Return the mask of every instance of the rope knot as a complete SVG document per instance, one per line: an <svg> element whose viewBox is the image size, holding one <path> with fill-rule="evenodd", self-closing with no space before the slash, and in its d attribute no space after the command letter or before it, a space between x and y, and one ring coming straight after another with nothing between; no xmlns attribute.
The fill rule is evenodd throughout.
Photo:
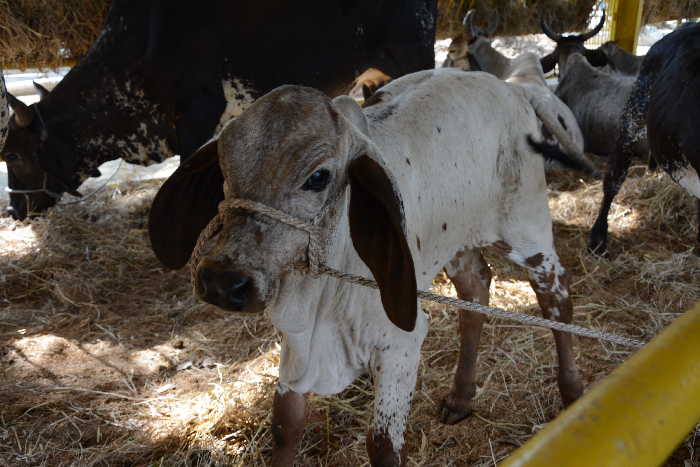
<svg viewBox="0 0 700 467"><path fill-rule="evenodd" d="M241 209L250 213L261 214L309 234L309 242L307 250L308 265L303 269L315 276L321 275L320 266L324 258L325 252L321 240L321 229L317 224L323 215L316 216L311 224L286 213L259 202L245 199L235 198L221 201L218 207L218 213L201 233L190 260L193 284L195 280L195 270L201 259L204 244L209 241L226 221L233 211Z"/></svg>

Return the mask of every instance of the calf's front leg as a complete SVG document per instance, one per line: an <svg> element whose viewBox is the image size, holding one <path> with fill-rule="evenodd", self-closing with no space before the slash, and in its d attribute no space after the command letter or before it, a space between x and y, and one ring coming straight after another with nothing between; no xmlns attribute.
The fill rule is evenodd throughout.
<svg viewBox="0 0 700 467"><path fill-rule="evenodd" d="M272 431L275 444L273 450L272 466L277 467L292 466L296 454L297 446L303 434L305 423L305 400L304 395L290 390L284 390L279 387L275 393L273 404L272 425Z"/></svg>
<svg viewBox="0 0 700 467"><path fill-rule="evenodd" d="M378 350L371 362L371 368L374 379L375 395L373 424L367 436L367 450L371 465L375 467L398 467L406 464L404 434L416 382L420 353L421 339L403 339L409 342L402 343L394 341L386 346L384 350Z"/></svg>

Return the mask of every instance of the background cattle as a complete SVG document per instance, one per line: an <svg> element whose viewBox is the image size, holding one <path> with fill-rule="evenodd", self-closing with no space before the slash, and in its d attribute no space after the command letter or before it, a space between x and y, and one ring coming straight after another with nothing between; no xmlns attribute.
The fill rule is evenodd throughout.
<svg viewBox="0 0 700 467"><path fill-rule="evenodd" d="M577 51L572 54L562 54L560 65L560 78L555 93L572 111L583 135L585 151L602 156L607 156L614 153L620 125L620 119L627 99L634 85L635 77L615 72L608 72L603 69L592 66L586 58ZM637 158L646 160L648 150L645 137L635 142L634 152Z"/></svg>
<svg viewBox="0 0 700 467"><path fill-rule="evenodd" d="M2 149L7 135L9 120L10 118L8 105L8 101L5 84L4 76L0 68L0 152Z"/></svg>
<svg viewBox="0 0 700 467"><path fill-rule="evenodd" d="M617 71L625 75L636 76L639 72L644 56L638 56L622 48L612 41L609 41L600 46L599 50L603 52L606 56L607 64L613 71Z"/></svg>
<svg viewBox="0 0 700 467"><path fill-rule="evenodd" d="M547 37L556 42L556 47L552 52L541 59L541 63L544 73L548 73L554 69L555 65L559 64L559 71L560 75L564 75L568 56L576 52L581 53L594 67L604 67L607 63L607 58L601 49L589 49L584 46L585 42L593 37L601 31L607 18L604 9L598 25L588 32L581 34L573 34L565 35L553 32L544 19L541 19L540 24L542 30Z"/></svg>
<svg viewBox="0 0 700 467"><path fill-rule="evenodd" d="M343 92L364 70L373 67L392 77L433 66L436 11L435 0L387 0L286 2L279 0L271 2L218 0L206 6L163 0L144 2L114 0L103 31L84 59L40 102L29 107L17 101L12 104L17 116L10 124L10 134L2 156L8 163L10 188L23 191L12 194L9 214L19 219L52 206L63 192L74 192L84 179L95 175L100 163L117 158L140 164L151 164L177 153L185 159L223 125L267 91L285 82L313 86L333 96Z"/></svg>
<svg viewBox="0 0 700 467"><path fill-rule="evenodd" d="M698 175L700 168L700 134L698 127L700 116L700 25L695 24L678 29L654 44L644 59L640 72L622 114L616 150L609 161L604 181L604 194L599 213L590 235L589 250L602 255L607 252L608 213L613 200L625 179L638 142L648 137L651 152L650 167L660 166L678 183L692 195L700 199L700 182ZM700 245L700 227L698 233L698 245Z"/></svg>

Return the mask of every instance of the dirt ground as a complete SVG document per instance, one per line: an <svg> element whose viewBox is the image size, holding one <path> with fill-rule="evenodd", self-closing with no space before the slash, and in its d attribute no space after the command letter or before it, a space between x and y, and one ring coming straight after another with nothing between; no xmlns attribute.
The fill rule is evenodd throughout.
<svg viewBox="0 0 700 467"><path fill-rule="evenodd" d="M87 204L57 207L47 217L24 223L0 218L0 465L106 465L143 466L268 465L271 451L270 409L279 358L276 334L265 316L243 316L217 309L193 299L187 271L167 271L160 267L148 244L145 214L160 181L144 181L112 185ZM572 272L576 324L647 340L700 298L700 259L692 254L696 233L695 206L688 196L664 174L646 174L643 167L635 167L611 213L611 259L599 259L584 253L588 235L601 195L601 182L561 173L550 176L550 198L557 248L565 266ZM423 347L418 385L406 436L410 466L489 466L503 459L561 411L551 333L500 320L490 320L481 339L476 414L453 427L439 424L436 407L450 386L458 349L455 309L425 303L424 308L431 315L431 331ZM373 392L369 378L363 378L337 397L309 396L307 427L297 460L303 466L367 466L364 444ZM491 303L511 310L537 314L536 301L522 270L489 253L495 275ZM602 378L630 355L627 349L579 337L576 358L588 387ZM668 466L700 466L698 430L674 452ZM443 276L434 280L437 292L455 294Z"/></svg>

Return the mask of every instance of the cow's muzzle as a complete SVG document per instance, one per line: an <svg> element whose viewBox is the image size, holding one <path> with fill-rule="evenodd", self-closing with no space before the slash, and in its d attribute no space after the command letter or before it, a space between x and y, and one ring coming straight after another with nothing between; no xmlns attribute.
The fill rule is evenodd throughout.
<svg viewBox="0 0 700 467"><path fill-rule="evenodd" d="M197 291L200 298L223 309L234 311L247 311L246 306L252 298L253 288L251 278L243 274L225 269L218 265L210 262L206 262L198 267L197 276L198 285Z"/></svg>

